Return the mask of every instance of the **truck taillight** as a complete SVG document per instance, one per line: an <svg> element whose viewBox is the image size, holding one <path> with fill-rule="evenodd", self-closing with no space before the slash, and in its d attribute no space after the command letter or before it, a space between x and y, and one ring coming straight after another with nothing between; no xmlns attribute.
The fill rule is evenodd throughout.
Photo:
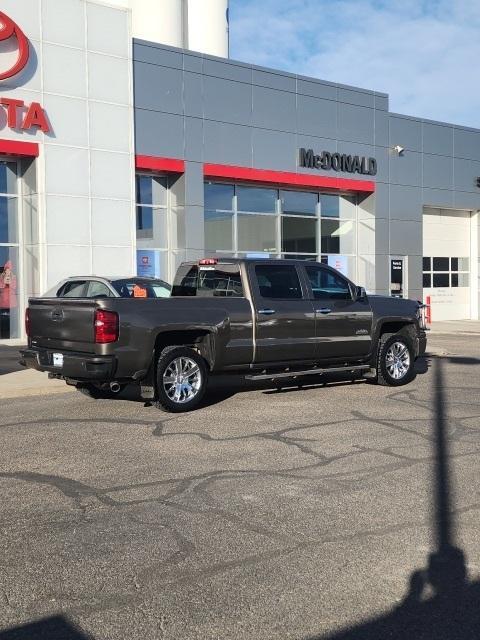
<svg viewBox="0 0 480 640"><path fill-rule="evenodd" d="M103 310L96 310L95 313L94 325L95 331L95 343L102 344L114 342L118 339L119 329L118 314L115 312Z"/></svg>
<svg viewBox="0 0 480 640"><path fill-rule="evenodd" d="M31 326L30 317L30 312L28 307L25 311L25 332L27 337L30 337L30 330Z"/></svg>

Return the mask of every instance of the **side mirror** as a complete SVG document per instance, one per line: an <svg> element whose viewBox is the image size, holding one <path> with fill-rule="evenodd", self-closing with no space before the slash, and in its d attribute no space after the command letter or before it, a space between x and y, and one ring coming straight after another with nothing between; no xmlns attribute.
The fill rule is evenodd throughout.
<svg viewBox="0 0 480 640"><path fill-rule="evenodd" d="M356 301L360 301L365 300L367 296L366 291L364 287L357 286L356 288L355 286L354 300Z"/></svg>

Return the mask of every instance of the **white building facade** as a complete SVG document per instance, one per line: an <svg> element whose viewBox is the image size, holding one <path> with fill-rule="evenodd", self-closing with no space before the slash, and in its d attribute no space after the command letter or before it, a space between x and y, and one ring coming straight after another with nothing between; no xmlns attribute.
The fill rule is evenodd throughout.
<svg viewBox="0 0 480 640"><path fill-rule="evenodd" d="M8 73L19 56L19 41L23 33L28 42L28 61L17 74L0 81L0 217L0 260L9 281L9 296L5 283L0 298L2 321L0 340L18 339L22 337L23 312L28 296L42 293L57 280L73 273L130 273L134 271L135 232L132 62L131 20L128 10L92 2L72 0L2 0L0 22L14 21L15 34L0 43L0 73ZM24 129L25 116L31 104L37 104L44 121Z"/></svg>

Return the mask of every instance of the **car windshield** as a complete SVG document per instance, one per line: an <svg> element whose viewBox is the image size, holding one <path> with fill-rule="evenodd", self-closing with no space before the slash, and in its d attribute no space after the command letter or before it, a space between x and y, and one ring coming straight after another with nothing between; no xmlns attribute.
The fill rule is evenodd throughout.
<svg viewBox="0 0 480 640"><path fill-rule="evenodd" d="M111 281L111 284L122 298L160 298L169 297L171 288L167 282L157 279L129 278L131 279L124 279Z"/></svg>

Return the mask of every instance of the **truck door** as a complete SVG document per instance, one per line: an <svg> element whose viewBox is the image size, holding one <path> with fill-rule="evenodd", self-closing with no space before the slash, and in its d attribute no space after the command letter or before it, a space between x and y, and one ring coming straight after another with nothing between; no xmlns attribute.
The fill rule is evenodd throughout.
<svg viewBox="0 0 480 640"><path fill-rule="evenodd" d="M312 360L315 341L315 315L312 302L309 297L296 266L291 264L280 264L276 262L266 262L262 264L250 264L250 281L253 285L255 306L255 332L256 352L255 363L273 363Z"/></svg>
<svg viewBox="0 0 480 640"><path fill-rule="evenodd" d="M317 359L353 358L367 355L371 349L372 312L368 299L354 301L350 284L340 273L326 266L316 265L305 265L308 282L311 288L311 297L314 305L316 322L315 352Z"/></svg>

